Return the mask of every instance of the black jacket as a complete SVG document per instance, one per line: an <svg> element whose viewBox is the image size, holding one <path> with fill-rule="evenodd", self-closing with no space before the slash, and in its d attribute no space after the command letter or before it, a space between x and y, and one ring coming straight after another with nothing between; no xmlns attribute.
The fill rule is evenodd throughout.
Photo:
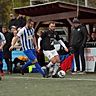
<svg viewBox="0 0 96 96"><path fill-rule="evenodd" d="M41 46L42 44L42 49L45 50L51 50L55 49L54 46L54 42L60 40L60 38L57 32L51 30L47 30L47 31L43 33L41 37L42 37L42 41L40 42L42 42Z"/></svg>
<svg viewBox="0 0 96 96"><path fill-rule="evenodd" d="M3 50L4 52L9 51L9 47L10 48L13 36L13 33L9 32L5 32L7 33L3 33L5 37L6 41L6 43L3 48Z"/></svg>
<svg viewBox="0 0 96 96"><path fill-rule="evenodd" d="M71 37L71 46L76 47L82 47L80 46L84 47L86 43L87 37L87 32L88 34L86 27L82 25L78 26L77 28L73 28L72 30Z"/></svg>

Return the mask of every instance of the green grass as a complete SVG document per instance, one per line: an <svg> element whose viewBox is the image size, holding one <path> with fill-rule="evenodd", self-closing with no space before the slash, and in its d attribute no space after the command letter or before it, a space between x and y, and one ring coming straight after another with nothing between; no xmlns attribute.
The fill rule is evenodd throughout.
<svg viewBox="0 0 96 96"><path fill-rule="evenodd" d="M49 78L42 78L39 74L35 74L31 73L32 74L25 74L23 77L21 74L17 74L7 75L4 77L4 80L0 81L0 96L96 96L96 76L95 76L96 74L77 75L73 75L67 74L65 78L55 78L57 79Z"/></svg>

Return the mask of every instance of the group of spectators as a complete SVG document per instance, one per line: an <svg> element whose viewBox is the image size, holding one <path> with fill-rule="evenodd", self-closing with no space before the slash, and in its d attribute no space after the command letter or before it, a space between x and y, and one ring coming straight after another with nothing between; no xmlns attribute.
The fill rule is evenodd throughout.
<svg viewBox="0 0 96 96"><path fill-rule="evenodd" d="M25 16L20 14L16 17L14 14L10 14L10 19L8 28L9 28L10 31L12 26L16 26L17 29L20 28L24 27L26 23L26 17Z"/></svg>
<svg viewBox="0 0 96 96"><path fill-rule="evenodd" d="M2 61L4 57L7 67L7 71L9 74L12 73L12 53L11 53L14 48L21 48L21 45L24 53L28 58L28 61L23 65L21 69L22 75L24 75L24 72L25 68L34 63L39 72L41 73L44 78L46 75L46 73L48 78L49 76L50 69L52 72L51 77L56 77L56 73L58 69L60 64L60 60L58 52L56 51L54 47L54 43L56 40L63 46L65 51L68 52L69 52L71 48L73 51L76 63L76 67L77 69L75 72L73 69L73 73L82 72L85 72L85 63L84 52L84 48L86 44L87 38L88 35L86 34L88 33L86 27L82 25L78 19L76 18L74 18L72 24L73 22L71 36L70 48L67 48L67 47L60 37L59 37L58 33L55 32L55 26L56 26L55 22L50 22L49 25L48 30L41 34L38 39L38 44L36 44L35 31L34 27L34 23L31 18L26 21L26 17L20 14L17 16L17 18L13 15L15 14L10 14L10 19L8 29L6 26L2 26L2 30L1 30L0 34L2 34L0 38L0 71L3 75L3 69L2 71L3 65ZM38 62L39 59L38 59L36 55L36 50L38 54L41 50L41 49L45 56L48 58L49 62L46 67L46 72L42 69ZM95 31L91 36L92 38L88 41L95 41L96 39ZM79 56L81 57L82 69L82 71L80 69L80 65ZM21 43L19 47L18 46L17 42ZM53 70L51 70L52 69L53 67Z"/></svg>
<svg viewBox="0 0 96 96"><path fill-rule="evenodd" d="M1 53L0 56L0 72L3 76L4 75L3 68L3 60L4 58L7 65L7 71L10 75L12 72L12 51L9 51L9 47L10 48L13 37L15 37L18 32L21 28L25 26L26 22L26 17L20 14L16 17L15 18L14 14L10 14L10 16L9 25L7 26L3 25L0 31L0 33L5 37L0 38L0 47L2 46L2 48L0 48L0 52ZM20 44L20 43L18 40L19 43L18 42L15 46L15 48L20 48L21 46L17 44Z"/></svg>

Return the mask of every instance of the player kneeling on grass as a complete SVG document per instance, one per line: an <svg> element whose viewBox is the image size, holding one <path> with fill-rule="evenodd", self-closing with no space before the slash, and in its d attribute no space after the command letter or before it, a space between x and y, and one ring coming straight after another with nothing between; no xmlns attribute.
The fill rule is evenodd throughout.
<svg viewBox="0 0 96 96"><path fill-rule="evenodd" d="M50 62L49 63L47 66L48 67L46 68L50 70L47 70L47 76L48 74L47 78L48 76L49 78L49 73L52 68L54 69L52 71L51 74L53 78L58 76L56 76L56 73L58 69L60 64L60 60L59 55L56 50L54 46L54 42L57 41L63 46L65 51L68 52L68 48L66 46L60 38L58 34L55 30L55 22L50 22L49 27L49 29L42 34L41 37L38 38L38 46L39 50L38 48L39 51L41 47L42 47L44 55L48 58ZM40 42L42 42L41 46L40 47Z"/></svg>

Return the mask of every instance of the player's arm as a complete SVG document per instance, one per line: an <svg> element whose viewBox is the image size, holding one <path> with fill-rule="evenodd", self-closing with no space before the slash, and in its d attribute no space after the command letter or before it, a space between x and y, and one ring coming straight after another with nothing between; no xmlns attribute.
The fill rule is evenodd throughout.
<svg viewBox="0 0 96 96"><path fill-rule="evenodd" d="M24 30L22 28L17 34L15 37L14 36L11 43L11 47L9 48L10 52L13 48L16 48L14 46L17 41L19 38L24 32Z"/></svg>
<svg viewBox="0 0 96 96"><path fill-rule="evenodd" d="M68 52L68 49L62 40L57 41L63 46L65 51Z"/></svg>
<svg viewBox="0 0 96 96"><path fill-rule="evenodd" d="M11 44L11 47L9 48L10 52L14 47L14 46L17 41L19 37L18 36L14 36L16 37L13 37Z"/></svg>
<svg viewBox="0 0 96 96"><path fill-rule="evenodd" d="M0 50L2 50L4 45L6 44L6 40L3 34L1 34L2 42L0 48Z"/></svg>
<svg viewBox="0 0 96 96"><path fill-rule="evenodd" d="M38 50L42 49L41 48L40 44L42 39L40 36L38 39Z"/></svg>
<svg viewBox="0 0 96 96"><path fill-rule="evenodd" d="M61 39L58 34L57 32L56 34L56 40L63 46L65 51L68 52L68 49L65 44Z"/></svg>

